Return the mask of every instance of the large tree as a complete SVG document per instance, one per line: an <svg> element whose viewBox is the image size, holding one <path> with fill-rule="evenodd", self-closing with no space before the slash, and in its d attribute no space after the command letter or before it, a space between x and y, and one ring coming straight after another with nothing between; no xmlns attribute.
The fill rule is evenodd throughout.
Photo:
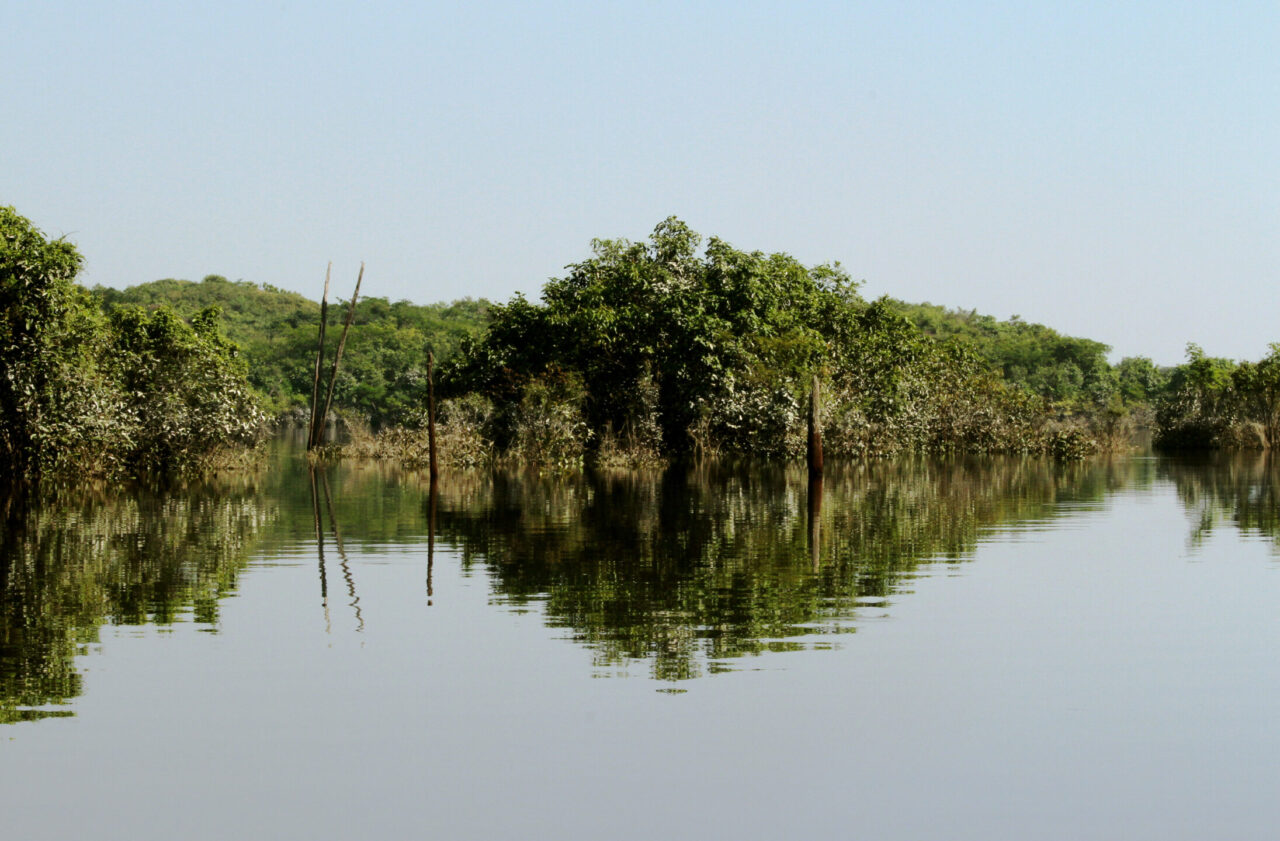
<svg viewBox="0 0 1280 841"><path fill-rule="evenodd" d="M708 440L728 449L764 454L792 454L802 447L800 410L815 373L832 388L829 417L843 423L843 446L864 452L874 439L901 447L932 447L944 436L966 434L961 416L973 417L975 387L990 407L1004 394L988 380L979 383L982 366L972 354L929 338L885 301L866 303L839 264L807 267L787 254L743 251L713 237L700 255L701 238L675 217L658 224L648 241L593 240L590 258L570 266L567 276L547 282L540 305L519 297L492 310L493 321L484 340L469 345L448 376L452 391L481 391L500 408L517 406L532 382L580 384L587 424L599 439L606 432L656 426L666 452L679 452Z"/></svg>

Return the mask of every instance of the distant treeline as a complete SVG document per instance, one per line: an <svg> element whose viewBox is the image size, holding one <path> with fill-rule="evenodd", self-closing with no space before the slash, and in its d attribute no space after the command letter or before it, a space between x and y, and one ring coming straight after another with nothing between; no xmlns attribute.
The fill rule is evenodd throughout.
<svg viewBox="0 0 1280 841"><path fill-rule="evenodd" d="M1011 384L1015 384L1066 411L1152 414L1150 421L1156 446L1167 449L1267 448L1280 442L1280 344L1272 344L1268 355L1257 362L1240 362L1207 356L1197 344L1187 344L1187 362L1173 367L1158 367L1147 357L1126 357L1114 366L1107 363L1108 346L1093 340L1062 336L1052 329L1014 317L1005 322L971 311L951 310L929 304L917 305L894 302L895 307L931 336L965 341Z"/></svg>
<svg viewBox="0 0 1280 841"><path fill-rule="evenodd" d="M950 309L928 303L914 304L891 300L893 307L906 316L925 333L941 340L954 340L966 343L1008 382L1054 403L1083 408L1093 408L1118 403L1129 406L1156 402L1168 387L1173 368L1158 368L1148 357L1126 357L1114 366L1108 363L1109 346L1090 339L1065 336L1044 325L1026 322L1016 315L1005 321L970 310Z"/></svg>

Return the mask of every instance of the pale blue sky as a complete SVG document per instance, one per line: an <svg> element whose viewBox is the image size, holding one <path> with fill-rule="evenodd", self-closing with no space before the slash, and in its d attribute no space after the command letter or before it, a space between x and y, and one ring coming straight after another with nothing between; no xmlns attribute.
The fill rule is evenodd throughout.
<svg viewBox="0 0 1280 841"><path fill-rule="evenodd" d="M217 273L318 295L330 258L345 295L363 259L368 294L426 302L470 295L504 299L519 289L535 297L545 280L586 255L591 237L642 238L668 214L743 248L786 251L808 263L840 260L867 292L1023 317L1166 363L1179 362L1187 340L1216 355L1257 359L1280 332L1280 3L634 3L33 3L0 0L0 49L8 80L0 92L0 197L52 235L68 234L88 258L84 282L116 286Z"/></svg>

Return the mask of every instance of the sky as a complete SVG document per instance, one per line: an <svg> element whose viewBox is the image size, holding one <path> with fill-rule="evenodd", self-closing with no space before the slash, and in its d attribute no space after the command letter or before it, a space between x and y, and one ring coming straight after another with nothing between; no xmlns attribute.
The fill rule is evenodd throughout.
<svg viewBox="0 0 1280 841"><path fill-rule="evenodd" d="M124 287L160 278L223 275L319 296L329 260L343 296L365 261L364 294L424 303L466 297L538 296L543 283L588 256L592 238L643 239L668 215L745 250L784 251L809 264L840 261L871 298L884 294L1036 322L1110 344L1113 360L1139 354L1174 365L1193 341L1215 356L1256 360L1280 335L1280 5L1274 2L605 2L332 3L320 2L0 2L0 55L8 69L0 97L0 205L11 205L49 235L69 237L87 258L82 283Z"/></svg>

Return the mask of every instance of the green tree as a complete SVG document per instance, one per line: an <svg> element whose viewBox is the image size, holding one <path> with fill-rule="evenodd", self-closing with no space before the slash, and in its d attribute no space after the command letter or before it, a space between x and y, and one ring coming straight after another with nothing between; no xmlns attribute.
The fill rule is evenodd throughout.
<svg viewBox="0 0 1280 841"><path fill-rule="evenodd" d="M263 395L265 408L275 415L306 414L309 405L320 307L316 301L271 286L210 275L198 282L169 279L150 282L120 290L99 287L94 290L107 313L128 305L151 309L166 305L183 318L192 319L208 307L218 306L226 335L242 349L250 383ZM425 404L427 354L433 352L438 363L451 357L465 338L481 334L488 320L488 302L470 299L427 305L369 297L360 300L335 388L334 406L380 425L412 422ZM329 308L328 354L331 359L345 312L343 305Z"/></svg>
<svg viewBox="0 0 1280 841"><path fill-rule="evenodd" d="M1104 405L1116 388L1113 370L1107 361L1108 345L1088 339L1065 336L1044 325L1026 322L1016 315L1004 322L972 310L952 310L932 304L911 304L891 300L892 306L907 317L926 334L937 338L961 340L970 345L981 359L1000 372L1005 380L1049 400L1064 404Z"/></svg>
<svg viewBox="0 0 1280 841"><path fill-rule="evenodd" d="M783 424L794 418L800 386L830 352L817 324L821 315L835 313L854 287L837 266L807 269L788 255L738 251L719 239L711 239L703 258L696 253L702 239L678 219L670 218L659 224L648 241L595 240L588 260L570 266L568 276L547 283L540 306L519 297L492 310L493 321L483 341L467 344L463 358L448 373L453 391L480 390L500 405L515 405L528 384L541 378L562 379L568 371L581 378L587 393L585 411L590 426L598 432L643 426L647 412L656 414L663 442L670 451L682 451L690 445L688 430L702 419L719 427L722 435L743 427L744 413L752 414L757 429L760 411L773 412ZM652 381L657 405L639 407L635 398Z"/></svg>
<svg viewBox="0 0 1280 841"><path fill-rule="evenodd" d="M1232 371L1237 367L1232 361L1208 356L1198 344L1187 343L1188 361L1173 370L1166 393L1157 408L1154 442L1157 446L1174 449L1196 449L1222 446L1232 426L1239 420L1237 402L1231 390Z"/></svg>
<svg viewBox="0 0 1280 841"><path fill-rule="evenodd" d="M1125 401L1133 403L1145 403L1155 401L1169 382L1167 373L1156 367L1152 360L1146 357L1125 357L1115 367L1115 377L1118 390Z"/></svg>
<svg viewBox="0 0 1280 841"><path fill-rule="evenodd" d="M1267 446L1280 445L1280 343L1271 343L1269 355L1256 363L1242 362L1230 374L1231 388L1240 404L1240 409L1245 418L1259 425L1265 433Z"/></svg>
<svg viewBox="0 0 1280 841"><path fill-rule="evenodd" d="M33 478L63 474L110 475L193 469L218 448L247 443L260 420L237 348L220 334L214 310L200 312L189 325L165 305L150 313L138 308L120 308L107 320L94 298L74 281L83 259L69 242L48 239L11 208L0 208L0 459L10 476Z"/></svg>
<svg viewBox="0 0 1280 841"><path fill-rule="evenodd" d="M104 321L86 292L73 281L83 261L75 246L61 239L50 240L10 206L0 208L0 462L11 476L35 476L71 468L108 469L121 430L115 425L122 397L98 363L109 341Z"/></svg>
<svg viewBox="0 0 1280 841"><path fill-rule="evenodd" d="M516 412L535 382L581 382L586 392L582 412L596 442L620 430L657 428L665 452L723 449L767 455L795 455L803 450L801 409L815 373L830 386L827 427L840 448L861 453L910 448L952 448L978 434L982 449L1030 447L1032 403L1013 397L986 373L973 351L926 335L886 299L867 304L839 264L806 267L788 255L742 251L715 237L699 255L700 237L675 217L658 224L648 241L595 240L588 260L570 265L568 275L545 284L541 305L519 297L492 310L492 321L483 339L468 343L446 374L449 393L480 392L496 404L494 439L501 449L515 437ZM1076 388L1085 375L1070 363L1062 363Z"/></svg>

